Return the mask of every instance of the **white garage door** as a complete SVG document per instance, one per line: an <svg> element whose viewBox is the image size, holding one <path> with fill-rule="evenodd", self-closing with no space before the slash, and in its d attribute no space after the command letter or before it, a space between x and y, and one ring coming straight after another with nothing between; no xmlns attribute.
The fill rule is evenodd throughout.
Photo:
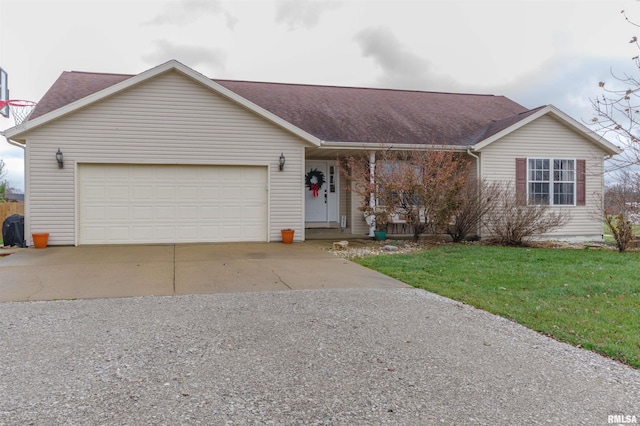
<svg viewBox="0 0 640 426"><path fill-rule="evenodd" d="M201 166L80 164L79 169L79 244L100 244L204 242L267 241L267 168L246 166Z"/></svg>

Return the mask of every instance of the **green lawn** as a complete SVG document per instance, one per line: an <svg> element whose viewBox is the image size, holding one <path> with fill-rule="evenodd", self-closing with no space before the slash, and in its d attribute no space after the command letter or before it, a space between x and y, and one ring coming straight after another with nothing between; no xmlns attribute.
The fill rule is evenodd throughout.
<svg viewBox="0 0 640 426"><path fill-rule="evenodd" d="M638 252L621 253L605 249L563 249L515 248L473 245L445 245L413 254L379 256L355 259L358 263L386 274L409 284L468 304L505 317L562 341L595 351L640 369L640 256Z"/></svg>

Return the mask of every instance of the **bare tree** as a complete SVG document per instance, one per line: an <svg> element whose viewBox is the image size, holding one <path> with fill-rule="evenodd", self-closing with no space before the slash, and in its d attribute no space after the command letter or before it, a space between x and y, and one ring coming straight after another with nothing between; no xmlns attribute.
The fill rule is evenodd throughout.
<svg viewBox="0 0 640 426"><path fill-rule="evenodd" d="M526 245L535 237L552 231L566 224L569 219L569 213L564 210L556 210L547 205L531 205L527 203L526 196L518 196L511 182L501 184L500 190L496 192L496 196L490 201L490 206L483 218L483 224L486 228L492 240L500 244L518 246Z"/></svg>
<svg viewBox="0 0 640 426"><path fill-rule="evenodd" d="M428 231L434 233L444 231L459 203L459 193L463 189L467 179L469 167L468 161L452 150L437 150L433 149L404 151L393 151L388 149L377 152L374 180L370 179L371 166L367 157L349 157L345 160L343 172L354 182L353 189L363 200L360 210L376 215L376 221L386 221L393 214L402 214L413 231L414 242L418 240L421 234ZM370 203L370 194L375 194L376 202Z"/></svg>
<svg viewBox="0 0 640 426"><path fill-rule="evenodd" d="M627 169L619 171L616 175L616 179L614 183L609 184L605 187L604 202L604 207L609 215L615 215L622 214L629 217L634 222L640 222L639 218L640 208L640 175L636 172Z"/></svg>
<svg viewBox="0 0 640 426"><path fill-rule="evenodd" d="M634 238L633 225L626 215L621 213L616 215L610 214L605 211L604 218L605 222L614 236L616 246L619 252L623 253Z"/></svg>
<svg viewBox="0 0 640 426"><path fill-rule="evenodd" d="M609 134L614 135L616 139L625 149L618 157L611 160L612 164L618 169L632 165L640 165L640 132L638 128L640 124L640 56L636 55L632 59L634 67L634 74L622 73L618 74L612 71L613 82L609 85L603 81L599 82L599 86L602 92L600 96L591 100L595 115L591 120L595 127L596 131L605 135ZM634 35L629 42L640 52L638 37ZM637 28L640 26L629 19L623 9L622 13L628 23ZM634 75L636 71L639 75Z"/></svg>
<svg viewBox="0 0 640 426"><path fill-rule="evenodd" d="M604 221L614 238L617 249L621 252L625 252L629 244L635 236L633 224L640 222L640 177L638 173L628 170L624 170L618 173L618 178L616 183L608 185L605 189L604 203L605 207L603 217Z"/></svg>
<svg viewBox="0 0 640 426"><path fill-rule="evenodd" d="M459 197L458 206L446 231L452 238L453 242L459 242L470 236L475 238L479 238L480 227L484 216L491 212L494 207L495 201L499 196L503 189L501 184L496 181L479 180L476 178L470 178L458 196Z"/></svg>

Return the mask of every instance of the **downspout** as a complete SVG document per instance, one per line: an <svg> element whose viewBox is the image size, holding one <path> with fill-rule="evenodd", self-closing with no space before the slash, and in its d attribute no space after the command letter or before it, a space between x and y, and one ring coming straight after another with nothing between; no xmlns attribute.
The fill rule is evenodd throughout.
<svg viewBox="0 0 640 426"><path fill-rule="evenodd" d="M476 176L478 183L480 180L480 157L475 154L471 152L471 148L467 148L467 154L475 158L476 160Z"/></svg>

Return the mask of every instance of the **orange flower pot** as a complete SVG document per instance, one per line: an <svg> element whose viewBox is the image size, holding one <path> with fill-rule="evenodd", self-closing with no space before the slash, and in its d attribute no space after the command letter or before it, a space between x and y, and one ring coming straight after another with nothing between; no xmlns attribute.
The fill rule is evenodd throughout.
<svg viewBox="0 0 640 426"><path fill-rule="evenodd" d="M286 244L290 244L293 242L294 234L295 230L291 229L282 229L281 232L282 238L282 242Z"/></svg>
<svg viewBox="0 0 640 426"><path fill-rule="evenodd" d="M32 236L35 248L39 249L42 248L46 248L48 244L49 233L32 233Z"/></svg>

